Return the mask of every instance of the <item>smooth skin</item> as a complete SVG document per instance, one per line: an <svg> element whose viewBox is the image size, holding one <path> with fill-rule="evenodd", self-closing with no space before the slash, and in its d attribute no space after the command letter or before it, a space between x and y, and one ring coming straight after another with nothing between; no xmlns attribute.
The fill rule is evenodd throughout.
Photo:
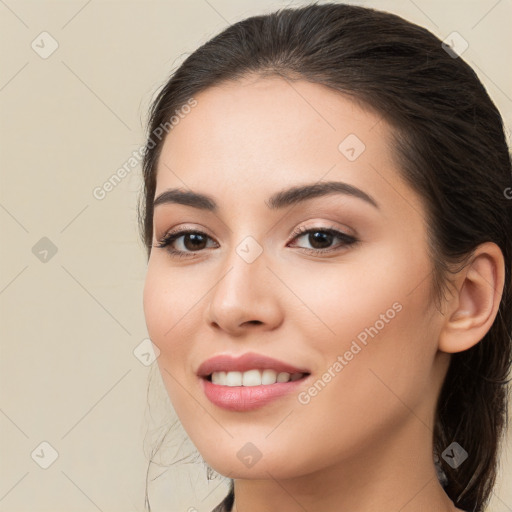
<svg viewBox="0 0 512 512"><path fill-rule="evenodd" d="M149 335L160 351L158 366L179 420L206 462L218 472L235 480L235 512L302 511L405 512L445 512L457 510L436 478L432 454L432 435L436 402L452 353L467 350L483 338L497 315L505 276L502 252L492 242L479 246L466 266L456 276L453 290L439 310L429 298L432 264L428 257L424 206L418 195L400 178L391 143L391 128L381 117L347 97L318 84L273 77L250 76L214 87L196 96L197 106L167 135L158 165L156 197L170 187L209 194L219 206L215 213L179 204L161 204L154 211L154 246L170 229L195 229L207 235L202 246L185 235L171 245L186 256L172 256L166 248L152 247L144 292L144 309ZM310 369L311 374L299 389L306 392L349 348L360 333L372 326L397 302L403 308L305 405L294 392L252 412L232 412L217 407L205 397L195 372L201 363L214 355L256 352ZM274 193L292 186L338 180L359 188L376 199L377 208L359 198L341 193L317 197L281 210L269 210L266 200ZM296 227L334 229L356 237L359 243L347 246L335 236L320 245L309 235L292 236ZM351 162L337 146L351 133L366 145L360 156ZM263 251L251 264L238 255L237 247L250 235ZM254 466L248 468L236 453L250 441L262 455ZM307 251L315 248L326 251L319 255Z"/></svg>

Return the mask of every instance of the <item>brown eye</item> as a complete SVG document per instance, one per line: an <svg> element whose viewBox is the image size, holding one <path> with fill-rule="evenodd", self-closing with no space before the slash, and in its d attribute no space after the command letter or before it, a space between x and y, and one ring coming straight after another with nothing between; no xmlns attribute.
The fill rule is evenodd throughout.
<svg viewBox="0 0 512 512"><path fill-rule="evenodd" d="M191 230L182 230L180 231L167 233L159 242L155 247L164 248L173 256L182 256L186 257L195 252L199 252L206 248L208 239L213 240L207 235L199 231ZM180 247L176 249L175 244Z"/></svg>
<svg viewBox="0 0 512 512"><path fill-rule="evenodd" d="M337 250L337 248L332 248L331 245L336 238L342 241L338 244L338 248L346 247L354 244L359 241L354 237L333 228L303 228L303 227L293 232L294 240L303 238L310 244L311 248L305 247L304 250L317 254L327 253Z"/></svg>

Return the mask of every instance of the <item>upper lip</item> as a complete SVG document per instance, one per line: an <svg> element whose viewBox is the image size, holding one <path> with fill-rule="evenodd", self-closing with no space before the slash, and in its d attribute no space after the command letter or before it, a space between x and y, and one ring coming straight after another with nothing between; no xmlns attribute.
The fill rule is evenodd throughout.
<svg viewBox="0 0 512 512"><path fill-rule="evenodd" d="M200 377L206 377L215 372L223 371L227 372L232 371L237 371L242 372L254 369L272 369L279 373L286 372L291 374L298 373L309 373L308 369L301 369L279 360L260 354L250 352L238 357L227 354L219 355L215 356L204 361L199 367L196 373Z"/></svg>

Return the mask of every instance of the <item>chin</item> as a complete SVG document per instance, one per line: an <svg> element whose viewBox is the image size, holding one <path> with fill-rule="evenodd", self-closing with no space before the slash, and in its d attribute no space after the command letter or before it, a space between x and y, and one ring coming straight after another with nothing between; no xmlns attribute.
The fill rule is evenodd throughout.
<svg viewBox="0 0 512 512"><path fill-rule="evenodd" d="M234 457L227 454L227 452L223 454L218 452L212 457L207 457L202 454L204 459L210 467L223 476L235 479L263 479L268 480L270 476L279 480L283 480L300 476L302 474L301 469L302 465L309 466L305 461L301 462L290 457L290 454L282 453L277 454L274 449L267 457L262 453L260 458L257 458L257 452L253 452L253 459L250 458L251 448L246 446L245 450L236 448ZM306 468L304 474L309 472Z"/></svg>

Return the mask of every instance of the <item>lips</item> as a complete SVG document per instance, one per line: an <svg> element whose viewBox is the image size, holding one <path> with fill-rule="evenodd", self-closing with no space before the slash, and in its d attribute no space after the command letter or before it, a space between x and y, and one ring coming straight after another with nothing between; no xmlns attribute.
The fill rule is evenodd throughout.
<svg viewBox="0 0 512 512"><path fill-rule="evenodd" d="M312 378L309 370L305 368L300 368L285 362L259 354L251 352L238 357L225 354L216 356L205 361L200 365L196 372L199 378L200 387L207 398L215 405L223 409L233 412L249 412L263 407L280 398L284 399L302 386ZM287 382L278 379L276 383L254 384L254 379L251 384L245 385L235 384L226 382L221 385L218 380L223 380L225 376L232 376L240 383L240 374L244 374L244 380L250 370L259 370L266 374L268 370L273 370L272 374L290 378L295 377ZM216 384L210 378L211 374L218 375Z"/></svg>
<svg viewBox="0 0 512 512"><path fill-rule="evenodd" d="M196 373L199 377L206 378L213 373L222 371L227 372L234 371L243 372L255 369L271 369L276 371L277 373L284 372L292 374L299 373L303 373L310 374L309 370L305 368L299 368L282 361L259 354L250 352L239 357L235 357L228 355L221 355L213 357L203 362L199 367Z"/></svg>

